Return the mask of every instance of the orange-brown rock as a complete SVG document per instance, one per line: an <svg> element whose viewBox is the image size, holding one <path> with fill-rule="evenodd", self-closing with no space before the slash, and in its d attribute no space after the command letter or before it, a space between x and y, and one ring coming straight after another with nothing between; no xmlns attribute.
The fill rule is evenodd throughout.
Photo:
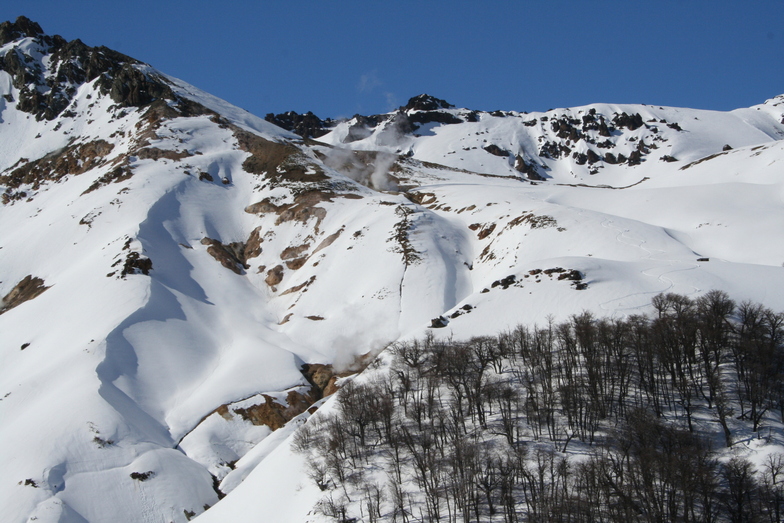
<svg viewBox="0 0 784 523"><path fill-rule="evenodd" d="M44 285L44 281L40 278L28 275L19 282L10 292L5 295L0 303L0 315L15 307L38 296L50 287Z"/></svg>

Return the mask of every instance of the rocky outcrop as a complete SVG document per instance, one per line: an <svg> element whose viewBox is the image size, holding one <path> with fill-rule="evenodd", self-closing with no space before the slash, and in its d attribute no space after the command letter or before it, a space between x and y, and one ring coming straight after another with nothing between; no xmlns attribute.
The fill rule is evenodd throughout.
<svg viewBox="0 0 784 523"><path fill-rule="evenodd" d="M290 144L270 141L252 133L236 128L234 134L241 149L250 153L249 157L244 161L242 166L245 171L253 174L262 175L276 185L284 184L288 182L318 182L327 181L328 178L321 169L311 165L307 157L296 147Z"/></svg>
<svg viewBox="0 0 784 523"><path fill-rule="evenodd" d="M312 386L311 393L314 398L314 402L321 398L329 396L335 393L338 389L337 382L339 378L351 375L354 372L336 373L331 364L304 364L302 367L302 372L305 377Z"/></svg>
<svg viewBox="0 0 784 523"><path fill-rule="evenodd" d="M265 120L287 130L291 131L304 138L317 138L326 134L330 131L334 123L331 119L322 120L310 111L304 114L299 114L293 111L277 114L269 113L265 116Z"/></svg>
<svg viewBox="0 0 784 523"><path fill-rule="evenodd" d="M540 173L536 165L532 163L527 162L521 155L517 155L515 161L515 169L520 172L526 175L529 180L537 181L541 181L545 179Z"/></svg>
<svg viewBox="0 0 784 523"><path fill-rule="evenodd" d="M133 251L128 253L123 265L120 276L122 278L128 275L135 274L149 275L149 273L152 269L152 260L138 252Z"/></svg>
<svg viewBox="0 0 784 523"><path fill-rule="evenodd" d="M9 174L0 176L0 185L6 186L6 193L9 199L13 190L23 186L29 186L33 190L37 190L45 181L57 181L68 175L78 175L106 163L106 158L115 147L107 141L100 139L95 141L74 144L49 154L39 159L24 164L12 170ZM3 203L7 203L5 194Z"/></svg>
<svg viewBox="0 0 784 523"><path fill-rule="evenodd" d="M613 124L617 127L622 128L627 128L630 130L636 130L644 125L641 115L638 112L632 115L628 115L628 114L624 112L614 116L613 120Z"/></svg>
<svg viewBox="0 0 784 523"><path fill-rule="evenodd" d="M439 99L427 94L420 94L420 95L410 98L406 104L399 109L406 111L410 110L425 111L434 111L440 109L445 109L454 108L454 105L451 104L442 99Z"/></svg>
<svg viewBox="0 0 784 523"><path fill-rule="evenodd" d="M456 124L465 122L462 119L450 113L441 111L428 111L426 112L417 112L408 116L409 121L415 124L419 124L420 125L429 123Z"/></svg>
<svg viewBox="0 0 784 523"><path fill-rule="evenodd" d="M495 144L490 144L483 147L484 150L493 155L501 157L508 157L510 153L506 150L502 148Z"/></svg>
<svg viewBox="0 0 784 523"><path fill-rule="evenodd" d="M246 421L250 421L253 425L265 425L274 431L282 427L295 416L304 412L313 403L300 393L292 390L287 395L287 405L282 404L267 394L262 395L265 401L263 403L243 408L239 406L232 410Z"/></svg>
<svg viewBox="0 0 784 523"><path fill-rule="evenodd" d="M233 242L225 245L218 240L206 237L201 240L201 244L208 246L207 251L210 255L224 267L238 274L244 274L244 271L250 267L246 262L245 244L241 242Z"/></svg>
<svg viewBox="0 0 784 523"><path fill-rule="evenodd" d="M14 23L6 22L0 25L0 41L4 45L26 37L36 38L42 55L48 55L48 60L24 52L17 47L10 48L0 60L0 68L11 75L13 84L19 91L18 109L35 115L36 119L52 120L62 114L72 101L78 86L97 79L96 86L101 94L110 96L115 103L122 107L139 107L150 104L157 99L175 99L174 95L166 80L158 75L140 70L143 63L105 47L89 47L78 39L68 42L61 37L44 35L39 25L24 17L19 17Z"/></svg>
<svg viewBox="0 0 784 523"><path fill-rule="evenodd" d="M50 287L44 285L44 281L40 278L28 275L15 285L0 301L0 315L18 306L27 301L34 299Z"/></svg>
<svg viewBox="0 0 784 523"><path fill-rule="evenodd" d="M15 40L26 37L35 37L43 35L42 27L36 23L23 16L19 16L15 22L6 21L0 24L0 47Z"/></svg>
<svg viewBox="0 0 784 523"><path fill-rule="evenodd" d="M278 265L268 271L265 279L265 283L269 286L273 288L279 284L283 279L284 274L284 270L282 265Z"/></svg>

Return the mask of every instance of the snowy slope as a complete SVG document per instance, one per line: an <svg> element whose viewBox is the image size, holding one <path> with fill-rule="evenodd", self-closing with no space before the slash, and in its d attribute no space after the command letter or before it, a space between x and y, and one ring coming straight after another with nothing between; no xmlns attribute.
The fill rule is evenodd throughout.
<svg viewBox="0 0 784 523"><path fill-rule="evenodd" d="M447 327L431 331L440 336L466 337L588 310L618 317L644 310L653 295L667 290L696 296L713 288L784 311L784 194L782 98L727 113L646 106L594 105L539 114L487 113L423 103L366 122L342 121L317 141L299 137L129 57L44 35L32 22L4 23L0 75L0 297L0 401L2 440L0 506L3 521L184 521L204 512L199 521L301 521L319 496L288 448L288 438L325 391L301 365L332 364L335 372L355 370L395 340L423 334L435 319ZM40 279L39 293L26 301L14 298L27 275Z"/></svg>

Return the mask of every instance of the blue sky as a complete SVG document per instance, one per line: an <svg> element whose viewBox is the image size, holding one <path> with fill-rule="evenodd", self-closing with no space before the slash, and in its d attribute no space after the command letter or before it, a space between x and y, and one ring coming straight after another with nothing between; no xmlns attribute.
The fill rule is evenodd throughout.
<svg viewBox="0 0 784 523"><path fill-rule="evenodd" d="M534 111L599 102L640 103L725 110L752 105L784 92L784 1L636 1L566 0L510 1L252 1L142 1L128 2L44 0L6 1L0 4L0 20L12 20L22 14L38 22L45 32L114 48L261 116L269 112L312 111L323 118L385 112L405 103L409 97L425 92L471 109Z"/></svg>

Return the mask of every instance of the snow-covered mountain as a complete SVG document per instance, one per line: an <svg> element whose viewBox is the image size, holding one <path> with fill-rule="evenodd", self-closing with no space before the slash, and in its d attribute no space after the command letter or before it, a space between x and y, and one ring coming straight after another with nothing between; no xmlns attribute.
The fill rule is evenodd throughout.
<svg viewBox="0 0 784 523"><path fill-rule="evenodd" d="M495 333L521 323L542 323L586 310L619 318L648 310L651 297L665 291L698 297L713 288L784 311L784 94L755 107L723 112L653 106L601 104L536 113L460 109L424 94L393 113L333 121L289 113L261 119L118 52L44 34L35 22L21 18L0 25L0 416L0 513L3 521L101 522L136 521L303 521L320 494L301 470L302 458L289 451L289 437L334 390L339 377L361 369L393 342L430 333L458 338Z"/></svg>

